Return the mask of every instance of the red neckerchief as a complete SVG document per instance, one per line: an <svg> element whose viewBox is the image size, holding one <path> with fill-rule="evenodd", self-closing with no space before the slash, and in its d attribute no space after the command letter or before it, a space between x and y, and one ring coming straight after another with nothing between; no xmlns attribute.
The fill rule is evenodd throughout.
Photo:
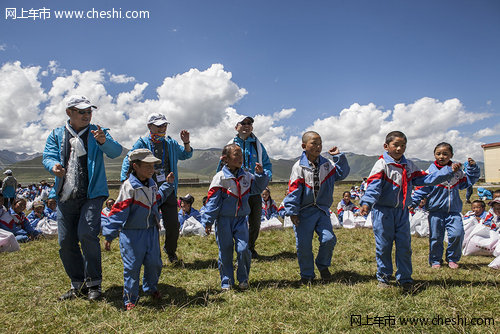
<svg viewBox="0 0 500 334"><path fill-rule="evenodd" d="M440 165L437 161L434 161L434 165L439 169L440 169L446 166L450 166L452 165L452 161L451 160L444 166Z"/></svg>
<svg viewBox="0 0 500 334"><path fill-rule="evenodd" d="M407 172L406 167L405 169L406 164L393 163L393 165L397 167L402 169L402 184L401 186L403 191L403 195L404 199L403 200L403 209L406 207L405 202L406 204L407 191L408 185Z"/></svg>
<svg viewBox="0 0 500 334"><path fill-rule="evenodd" d="M241 177L233 178L234 182L235 181L238 192L238 205L236 213L237 214L242 205L241 191L241 187L239 181L245 176L243 175L239 176Z"/></svg>

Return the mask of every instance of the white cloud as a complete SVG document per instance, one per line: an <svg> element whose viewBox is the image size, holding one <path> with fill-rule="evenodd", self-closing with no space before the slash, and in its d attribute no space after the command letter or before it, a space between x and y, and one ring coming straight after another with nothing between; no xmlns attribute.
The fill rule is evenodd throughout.
<svg viewBox="0 0 500 334"><path fill-rule="evenodd" d="M107 73L104 69L81 72L77 70L66 71L55 61L51 61L45 72L36 66L21 66L21 62L5 63L0 69L0 135L3 149L29 153L43 151L44 140L53 127L62 125L66 119L65 111L65 97L74 94L85 95L100 108L93 114L93 123L109 128L113 137L126 147L131 147L136 140L147 131L146 118L152 112L165 113L169 121L168 134L179 141L179 131L186 129L190 131L192 145L196 148L222 147L235 135L235 123L242 118L234 107L248 92L232 81L232 74L224 69L223 65L215 64L204 70L195 69L170 77L166 77L160 86L149 88L148 82L136 83L131 90L125 90L112 97L108 92L106 86L111 80L136 80L124 74L118 75ZM381 154L385 135L392 130L402 130L409 138L407 156L431 160L434 147L440 141L450 142L455 148L455 159L462 160L469 155L482 161L481 138L497 134L500 129L500 123L479 131L469 136L456 130L460 126L470 124L492 116L488 114L468 112L458 99L450 99L442 102L425 96L411 104L396 104L392 109L384 110L373 103L362 105L355 103L338 114L334 111L308 125L298 126L304 130L314 130L322 134L325 150L334 145L339 146L341 150L370 155ZM277 159L297 157L301 151L301 133L293 133L284 125L286 120L290 121L296 112L295 108L288 108L272 113L255 115L254 132L264 144L270 156ZM45 74L57 75L49 87L43 88L40 79ZM156 89L157 97L152 99L144 99L145 89ZM44 138L41 140L30 140L29 138Z"/></svg>
<svg viewBox="0 0 500 334"><path fill-rule="evenodd" d="M5 44L0 44L0 51L5 51L7 49L7 45Z"/></svg>
<svg viewBox="0 0 500 334"><path fill-rule="evenodd" d="M124 74L117 75L111 74L110 75L110 81L114 83L126 83L133 82L136 80L135 77L128 76Z"/></svg>

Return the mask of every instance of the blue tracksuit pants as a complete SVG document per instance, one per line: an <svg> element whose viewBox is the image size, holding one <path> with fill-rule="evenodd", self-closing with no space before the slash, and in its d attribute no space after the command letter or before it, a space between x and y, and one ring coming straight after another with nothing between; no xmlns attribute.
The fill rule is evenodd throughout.
<svg viewBox="0 0 500 334"><path fill-rule="evenodd" d="M315 262L319 271L326 269L331 265L331 261L334 248L336 244L336 237L333 231L330 217L323 211L315 207L311 207L301 211L299 215L299 222L298 226L294 226L297 254L301 278L310 279L315 278L312 245L313 233L316 232L320 243L318 253Z"/></svg>
<svg viewBox="0 0 500 334"><path fill-rule="evenodd" d="M412 282L411 242L409 216L408 209L386 207L375 205L372 210L372 217L376 248L377 278L381 282L389 283L388 282L393 273L392 256L392 248L394 241L396 246L395 256L397 269L396 274L396 279L400 284Z"/></svg>
<svg viewBox="0 0 500 334"><path fill-rule="evenodd" d="M251 259L251 253L248 247L249 235L247 217L235 217L219 216L216 221L215 226L216 239L219 249L219 255L218 264L221 280L221 287L224 288L230 287L235 283L234 279L233 256L233 251L235 248L237 255L237 278L240 283L247 281L249 276Z"/></svg>
<svg viewBox="0 0 500 334"><path fill-rule="evenodd" d="M429 257L429 261L430 265L441 264L444 248L443 242L445 231L446 230L448 234L448 245L446 251L446 262L457 262L460 260L462 253L462 245L464 237L464 231L462 219L459 212L454 212L450 213L446 212L430 212L429 215L430 232L429 241L430 246Z"/></svg>
<svg viewBox="0 0 500 334"><path fill-rule="evenodd" d="M162 264L158 230L155 226L148 229L125 229L120 232L119 242L121 254L124 266L124 291L123 296L125 305L130 302L136 304L139 298L139 292L140 274L141 266L144 265L143 291L149 294L156 291L158 282L162 268Z"/></svg>

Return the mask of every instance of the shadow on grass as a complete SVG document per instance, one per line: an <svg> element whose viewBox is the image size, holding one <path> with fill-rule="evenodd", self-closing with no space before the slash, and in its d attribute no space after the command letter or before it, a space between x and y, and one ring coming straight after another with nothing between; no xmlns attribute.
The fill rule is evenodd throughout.
<svg viewBox="0 0 500 334"><path fill-rule="evenodd" d="M376 281L376 277L372 275L362 275L358 273L350 271L339 271L332 274L332 278L326 281L319 279L315 279L311 285L323 285L335 283L347 285L353 285L366 282L372 281ZM262 289L273 288L299 288L303 286L299 279L295 280L252 280L251 283L252 288Z"/></svg>
<svg viewBox="0 0 500 334"><path fill-rule="evenodd" d="M259 255L256 259L252 259L252 261L257 261L268 262L283 259L297 259L297 256L295 252L284 251L273 255Z"/></svg>
<svg viewBox="0 0 500 334"><path fill-rule="evenodd" d="M183 267L190 270L212 269L217 269L218 267L218 263L217 259L212 259L208 260L195 260L194 262L190 263L184 263Z"/></svg>
<svg viewBox="0 0 500 334"><path fill-rule="evenodd" d="M140 288L140 297L139 304L144 307L154 308L160 310L173 306L176 307L207 306L208 304L221 303L225 300L219 297L222 295L217 290L209 290L199 291L193 295L188 294L185 289L161 283L158 286L158 290L163 296L161 300L157 301L146 295L142 292L142 288ZM111 287L104 292L104 298L117 309L124 310L123 295L123 286L115 286L117 285Z"/></svg>

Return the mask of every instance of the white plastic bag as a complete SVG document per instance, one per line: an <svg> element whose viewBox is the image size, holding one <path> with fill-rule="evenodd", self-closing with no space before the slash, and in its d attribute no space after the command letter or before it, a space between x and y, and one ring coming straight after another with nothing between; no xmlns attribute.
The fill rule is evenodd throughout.
<svg viewBox="0 0 500 334"><path fill-rule="evenodd" d="M290 216L285 216L284 221L283 228L292 228L293 226L293 224L291 220Z"/></svg>
<svg viewBox="0 0 500 334"><path fill-rule="evenodd" d="M372 217L371 211L370 213L369 213L364 226L366 228L373 228Z"/></svg>
<svg viewBox="0 0 500 334"><path fill-rule="evenodd" d="M190 217L184 221L183 226L180 232L180 235L185 236L193 235L202 236L206 236L205 228L203 226L197 219L193 217Z"/></svg>
<svg viewBox="0 0 500 334"><path fill-rule="evenodd" d="M478 223L477 219L473 216L463 220L464 232L464 236L463 243L462 247L465 247L467 241L469 240L471 232L473 231L476 225L478 225Z"/></svg>
<svg viewBox="0 0 500 334"><path fill-rule="evenodd" d="M500 235L496 232L491 230L489 227L482 224L477 224L473 230L470 234L468 239L463 250L463 256L472 255L492 255L500 238Z"/></svg>
<svg viewBox="0 0 500 334"><path fill-rule="evenodd" d="M410 231L411 235L414 235L420 237L428 237L429 235L429 231L428 212L422 211L418 211L411 217L410 218Z"/></svg>
<svg viewBox="0 0 500 334"><path fill-rule="evenodd" d="M342 224L344 228L351 229L355 228L356 226L354 214L352 211L344 211L343 216L343 220Z"/></svg>
<svg viewBox="0 0 500 334"><path fill-rule="evenodd" d="M342 228L342 226L339 221L335 213L331 212L330 217L331 222L333 230L334 229L338 229Z"/></svg>
<svg viewBox="0 0 500 334"><path fill-rule="evenodd" d="M38 223L36 227L36 229L43 233L43 235L48 236L56 236L58 233L58 226L57 221L47 218L49 217L43 217Z"/></svg>
<svg viewBox="0 0 500 334"><path fill-rule="evenodd" d="M278 218L274 217L273 217L269 219L270 220L265 219L261 221L260 230L262 231L266 230L279 229L283 228L283 226L281 222Z"/></svg>
<svg viewBox="0 0 500 334"><path fill-rule="evenodd" d="M500 256L498 256L487 266L493 269L500 269Z"/></svg>
<svg viewBox="0 0 500 334"><path fill-rule="evenodd" d="M18 243L13 233L10 232L2 229L0 229L0 252L11 252L18 251L20 248Z"/></svg>

